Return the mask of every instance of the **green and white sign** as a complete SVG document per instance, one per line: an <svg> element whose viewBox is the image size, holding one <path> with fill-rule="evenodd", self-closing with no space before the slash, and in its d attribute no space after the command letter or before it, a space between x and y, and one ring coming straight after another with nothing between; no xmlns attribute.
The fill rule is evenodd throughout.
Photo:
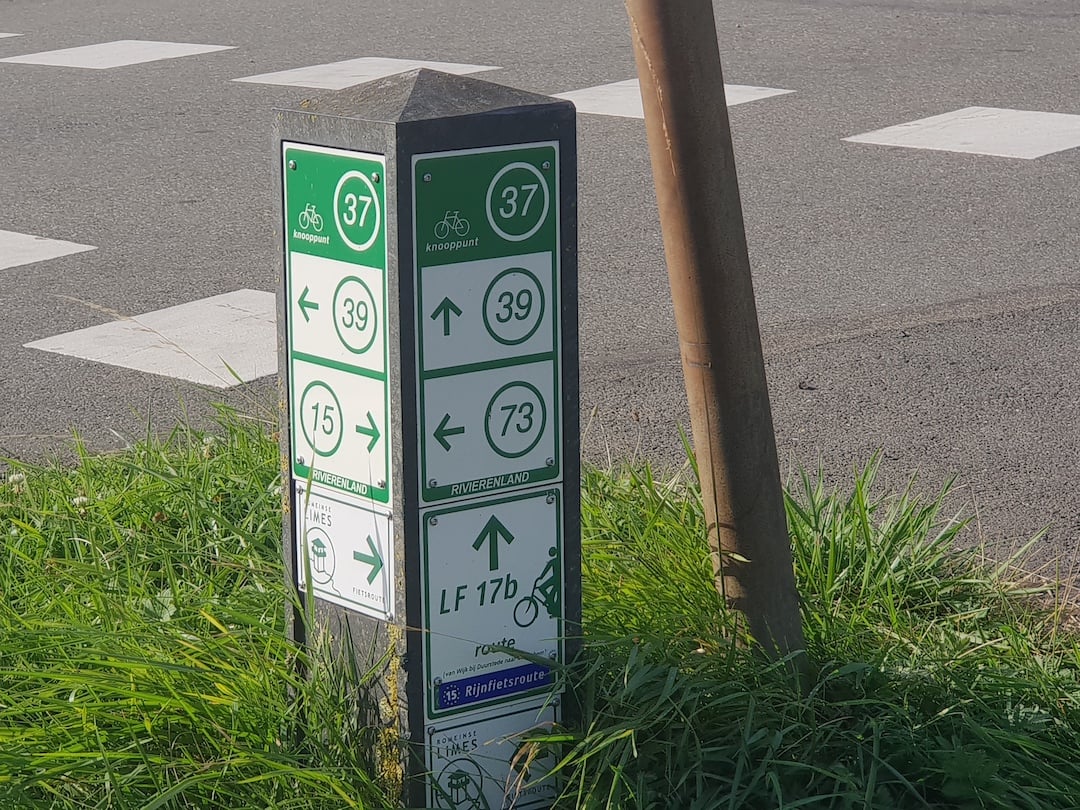
<svg viewBox="0 0 1080 810"><path fill-rule="evenodd" d="M413 157L414 243L415 248L418 397L421 498L430 503L535 485L561 478L559 227L558 143L543 143L418 155Z"/></svg>
<svg viewBox="0 0 1080 810"><path fill-rule="evenodd" d="M427 717L437 718L513 702L554 691L554 668L563 660L562 486L430 509L424 514L421 552L425 638L425 670ZM548 664L514 655L515 650L552 663Z"/></svg>
<svg viewBox="0 0 1080 810"><path fill-rule="evenodd" d="M428 806L442 810L502 810L508 808L550 807L559 793L551 780L539 781L555 765L551 756L533 760L517 756L521 732L534 727L550 729L557 720L557 706L552 703L543 702L493 717L472 718L466 722L442 723L427 727L427 768L431 775L428 800ZM528 762L527 772L522 766Z"/></svg>
<svg viewBox="0 0 1080 810"><path fill-rule="evenodd" d="M285 142L282 153L286 244L286 294L288 298L288 356L293 478L311 481L329 489L383 504L390 504L392 475L390 470L386 268L385 158L378 155Z"/></svg>
<svg viewBox="0 0 1080 810"><path fill-rule="evenodd" d="M379 619L392 619L394 602L393 555L393 538L391 520L385 512L359 506L354 499L334 495L314 486L308 489L303 482L296 482L295 537L297 546L298 584L301 591Z"/></svg>

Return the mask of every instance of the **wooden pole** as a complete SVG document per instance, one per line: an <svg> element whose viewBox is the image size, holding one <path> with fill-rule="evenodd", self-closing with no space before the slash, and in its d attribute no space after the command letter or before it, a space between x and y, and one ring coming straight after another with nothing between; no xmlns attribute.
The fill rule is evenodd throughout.
<svg viewBox="0 0 1080 810"><path fill-rule="evenodd" d="M626 0L632 35L677 325L695 449L719 590L731 606L745 614L751 634L773 656L804 649L798 595L795 584L762 351L711 0Z"/></svg>

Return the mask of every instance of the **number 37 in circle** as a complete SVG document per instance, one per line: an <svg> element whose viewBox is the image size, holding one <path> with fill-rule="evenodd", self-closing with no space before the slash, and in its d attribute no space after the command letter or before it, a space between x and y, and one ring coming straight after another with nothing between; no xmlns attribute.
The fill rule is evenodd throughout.
<svg viewBox="0 0 1080 810"><path fill-rule="evenodd" d="M488 223L497 235L508 241L515 242L523 241L535 235L546 221L550 206L550 193L547 180L535 166L526 162L513 162L504 166L495 174L488 187L486 197L486 212Z"/></svg>
<svg viewBox="0 0 1080 810"><path fill-rule="evenodd" d="M342 175L335 188L334 201L335 222L339 235L348 246L358 252L365 251L374 244L380 231L381 219L381 211L378 194L371 180L361 171L349 171Z"/></svg>

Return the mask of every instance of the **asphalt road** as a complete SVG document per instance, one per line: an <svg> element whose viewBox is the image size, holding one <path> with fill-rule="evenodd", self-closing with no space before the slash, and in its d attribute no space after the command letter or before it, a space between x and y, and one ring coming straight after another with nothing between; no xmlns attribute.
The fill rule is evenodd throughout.
<svg viewBox="0 0 1080 810"><path fill-rule="evenodd" d="M998 555L1047 528L1035 559L1080 563L1080 496L1074 483L1080 449L1080 148L1030 160L847 142L846 137L973 106L1080 115L1080 11L1073 0L787 0L733 0L715 5L726 81L795 91L731 108L731 117L783 474L820 465L840 485L880 447L883 489L898 489L916 471L925 492L958 473L957 507L979 516L968 539L985 540ZM226 50L103 70L0 62L0 230L90 245L96 249L0 270L0 454L32 459L68 448L74 430L94 449L114 448L150 429L167 430L182 412L199 424L218 400L273 418L276 394L272 375L225 390L25 347L26 343L239 289L274 292L280 267L270 108L292 105L320 91L232 81L242 77L368 55L498 66L480 77L536 92L559 93L635 77L624 8L617 2L490 0L325 0L314 8L272 0L113 0L77 4L59 0L0 0L0 33L0 58L128 39L233 46ZM677 425L686 422L674 327L642 121L582 114L580 122L581 371L585 456L603 462L644 457L669 468L682 459Z"/></svg>

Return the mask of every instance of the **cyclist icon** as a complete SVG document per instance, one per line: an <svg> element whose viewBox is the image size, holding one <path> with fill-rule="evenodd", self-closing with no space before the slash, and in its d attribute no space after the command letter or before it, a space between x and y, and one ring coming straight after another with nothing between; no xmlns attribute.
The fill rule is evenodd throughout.
<svg viewBox="0 0 1080 810"><path fill-rule="evenodd" d="M558 549L553 546L548 551L549 558L543 570L534 582L531 593L519 600L515 606L513 616L515 623L522 628L529 627L538 618L541 606L545 607L550 618L557 618L561 613L561 579L559 569Z"/></svg>
<svg viewBox="0 0 1080 810"><path fill-rule="evenodd" d="M309 227L320 233L323 226L323 219L321 215L317 213L315 204L308 203L298 217L299 227L306 231Z"/></svg>
<svg viewBox="0 0 1080 810"><path fill-rule="evenodd" d="M449 234L451 230L459 237L463 237L467 235L470 229L470 224L468 220L460 216L460 211L456 210L454 211L446 211L443 219L437 223L434 228L434 233L436 238L441 240L446 238Z"/></svg>

